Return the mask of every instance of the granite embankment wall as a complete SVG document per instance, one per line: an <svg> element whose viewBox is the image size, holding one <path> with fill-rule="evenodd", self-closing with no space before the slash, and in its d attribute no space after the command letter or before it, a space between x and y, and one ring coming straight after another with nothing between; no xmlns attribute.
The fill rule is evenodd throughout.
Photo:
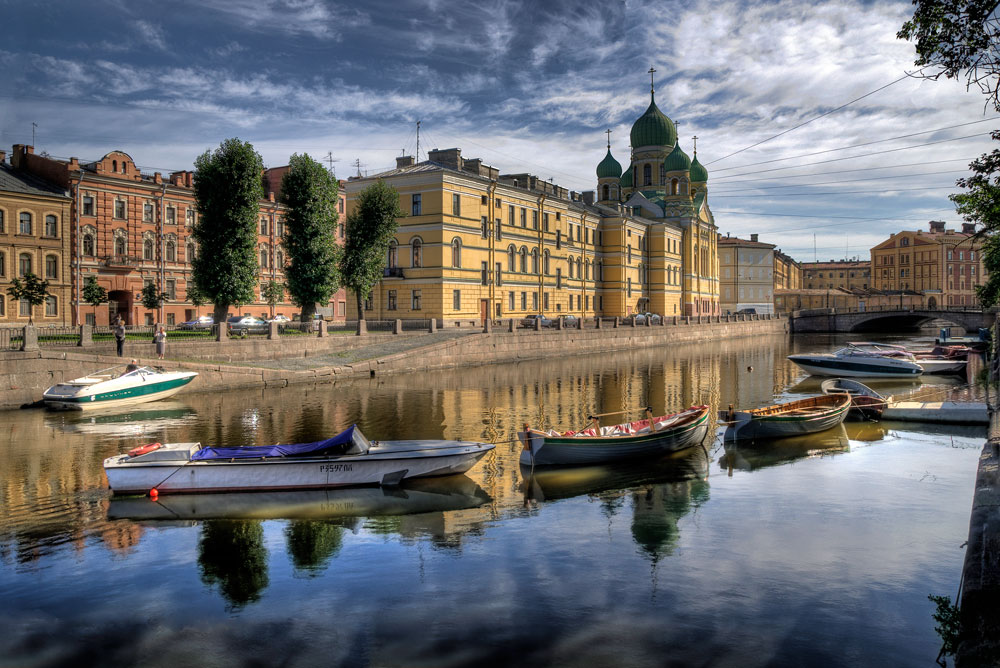
<svg viewBox="0 0 1000 668"><path fill-rule="evenodd" d="M751 336L787 333L787 319L770 320L574 330L533 330L497 331L434 342L434 335L427 335L428 345L402 352L344 365L298 370L253 367L253 360L272 360L332 353L357 347L361 338L366 346L378 342L382 337L331 337L291 343L303 350L276 349L270 341L231 341L221 345L211 343L177 344L170 352L186 359L210 355L202 346L217 346L212 361L150 360L151 345L141 344L126 348L126 356L138 358L140 364L156 364L172 370L178 369L198 371L199 377L185 393L243 387L281 387L293 383L333 382L341 378L411 372L429 369L470 366L573 355L590 354L657 346ZM84 352L79 347L22 352L14 351L0 353L0 408L13 408L40 399L43 390L53 384L122 363L124 359L102 352ZM188 346L198 347L195 353L189 355Z"/></svg>

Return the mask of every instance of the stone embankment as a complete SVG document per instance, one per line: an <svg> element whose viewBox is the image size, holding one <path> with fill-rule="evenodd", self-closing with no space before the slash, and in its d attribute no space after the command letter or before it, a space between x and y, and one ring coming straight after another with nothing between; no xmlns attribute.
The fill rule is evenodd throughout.
<svg viewBox="0 0 1000 668"><path fill-rule="evenodd" d="M168 360L149 359L150 344L126 345L125 356L137 358L141 364L156 364L166 368L198 371L199 377L184 393L243 387L281 387L293 383L323 383L345 378L412 372L429 369L471 366L661 346L666 352L672 344L787 333L787 319L776 318L759 320L630 327L626 326L589 329L492 331L459 335L448 332L405 336L331 337L282 343L279 349L270 341L228 341L220 346L214 343L168 343ZM0 352L0 408L13 408L39 399L43 390L50 385L124 362L107 351L82 352L77 348Z"/></svg>

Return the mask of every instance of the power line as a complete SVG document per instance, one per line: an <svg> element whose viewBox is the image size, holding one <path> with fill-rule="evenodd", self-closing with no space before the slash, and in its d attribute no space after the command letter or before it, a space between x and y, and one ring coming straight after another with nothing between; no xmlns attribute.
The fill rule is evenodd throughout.
<svg viewBox="0 0 1000 668"><path fill-rule="evenodd" d="M868 181L911 178L936 175L949 174L960 174L967 173L963 170L950 170L945 171L915 174L903 174L878 177L871 177L860 179L848 179L815 183L801 183L772 186L756 186L740 190L721 191L722 194L745 192L751 192L759 190L770 190L786 188L807 187L834 185L847 183L868 182ZM713 197L720 196L720 192L712 192Z"/></svg>
<svg viewBox="0 0 1000 668"><path fill-rule="evenodd" d="M922 191L937 190L952 188L955 186L941 186L937 187L929 186L931 187L911 188L890 188L878 190L852 191L837 191L826 193L807 192L801 193L785 193L778 195L767 194L755 195L711 195L715 198L737 198L760 197L783 197L806 196L820 197L837 196L852 194L884 194L888 192Z"/></svg>
<svg viewBox="0 0 1000 668"><path fill-rule="evenodd" d="M713 161L706 163L706 166L721 161L789 133L806 125L843 109L852 104L911 77L908 73L902 77L865 94L846 103L836 108L810 119L798 125L741 149Z"/></svg>
<svg viewBox="0 0 1000 668"><path fill-rule="evenodd" d="M942 160L913 163L907 163L895 165L875 166L843 170L832 170L815 172L803 174L785 175L778 177L785 180L796 178L801 178L834 174L842 174L862 171L867 172L877 170L892 169L916 166L924 166L954 162L966 162L971 159L966 158L955 158ZM775 182L775 177L755 179L745 179L726 182L722 185L727 186L734 184L742 184L758 182Z"/></svg>

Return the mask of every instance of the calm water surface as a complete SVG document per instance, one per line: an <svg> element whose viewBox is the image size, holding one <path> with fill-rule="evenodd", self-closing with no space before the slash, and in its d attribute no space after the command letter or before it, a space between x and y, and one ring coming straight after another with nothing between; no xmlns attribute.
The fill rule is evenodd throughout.
<svg viewBox="0 0 1000 668"><path fill-rule="evenodd" d="M186 395L121 413L78 414L19 411L2 414L0 473L0 666L368 665L467 666L483 664L621 666L932 666L940 647L927 594L955 595L962 564L982 429L928 429L904 424L851 424L815 437L736 447L713 436L681 457L622 467L530 472L519 468L514 433L522 423L575 429L593 412L677 409L696 403L752 407L819 390L784 357L793 352L831 349L843 338L763 338L367 380L336 385ZM318 440L356 421L371 438L465 438L497 441L497 450L465 476L419 482L395 491L372 489L272 494L110 499L101 460L150 441L191 441L227 445ZM958 380L925 380L912 385L878 385L890 393L949 391Z"/></svg>

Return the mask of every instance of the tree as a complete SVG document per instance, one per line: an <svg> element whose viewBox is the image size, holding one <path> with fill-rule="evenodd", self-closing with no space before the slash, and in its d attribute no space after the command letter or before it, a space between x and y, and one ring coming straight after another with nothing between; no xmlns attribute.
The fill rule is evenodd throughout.
<svg viewBox="0 0 1000 668"><path fill-rule="evenodd" d="M168 297L167 293L159 291L155 283L151 281L146 283L141 290L141 302L144 307L151 310L157 310Z"/></svg>
<svg viewBox="0 0 1000 668"><path fill-rule="evenodd" d="M31 272L27 272L20 278L11 278L11 285L6 289L13 302L26 301L30 304L29 315L29 325L33 325L33 313L34 307L41 305L49 295L47 288L48 281L40 279Z"/></svg>
<svg viewBox="0 0 1000 668"><path fill-rule="evenodd" d="M998 6L995 1L969 0L914 0L915 10L913 18L904 24L896 37L914 41L917 57L915 64L931 71L918 74L924 78L937 79L942 76L957 79L965 73L967 88L975 84L987 97L987 104L1000 111L1000 22L994 14ZM1000 150L995 149L990 153L984 154L970 164L972 175L956 182L965 192L949 195L965 221L983 226L978 232L984 266L988 274L985 283L976 287L977 297L985 307L1000 303L1000 169ZM1000 142L1000 131L994 131L991 138Z"/></svg>
<svg viewBox="0 0 1000 668"><path fill-rule="evenodd" d="M200 306L204 305L207 301L205 295L201 292L196 283L192 280L187 284L186 297L187 301L196 307L196 313L200 318Z"/></svg>
<svg viewBox="0 0 1000 668"><path fill-rule="evenodd" d="M285 289L283 285L274 280L271 280L261 283L261 295L263 299L271 308L271 317L274 318L274 308L277 303L281 302L284 297L284 293Z"/></svg>
<svg viewBox="0 0 1000 668"><path fill-rule="evenodd" d="M289 171L282 178L281 199L289 208L285 220L285 233L282 241L289 262L285 273L289 292L294 303L301 308L301 319L308 322L312 319L317 303L326 304L340 285L338 266L340 250L335 241L337 218L337 181L330 172L307 154L294 154L290 159Z"/></svg>
<svg viewBox="0 0 1000 668"><path fill-rule="evenodd" d="M230 305L252 303L257 282L257 223L263 191L261 176L263 165L262 158L249 143L234 138L223 141L214 152L207 151L195 160L194 192L199 215L193 234L201 251L193 261L193 273L196 284L207 300L213 302L215 322L221 323L225 321Z"/></svg>
<svg viewBox="0 0 1000 668"><path fill-rule="evenodd" d="M82 294L84 301L94 307L95 321L96 323L96 308L101 304L106 302L108 298L107 290L99 285L96 276L92 275L88 275L83 287Z"/></svg>
<svg viewBox="0 0 1000 668"><path fill-rule="evenodd" d="M340 269L344 284L356 294L359 319L364 319L363 301L370 295L372 288L382 277L387 258L387 251L398 227L397 219L406 215L399 207L399 196L396 190L380 179L359 193L356 207L346 219L346 241L341 258Z"/></svg>

